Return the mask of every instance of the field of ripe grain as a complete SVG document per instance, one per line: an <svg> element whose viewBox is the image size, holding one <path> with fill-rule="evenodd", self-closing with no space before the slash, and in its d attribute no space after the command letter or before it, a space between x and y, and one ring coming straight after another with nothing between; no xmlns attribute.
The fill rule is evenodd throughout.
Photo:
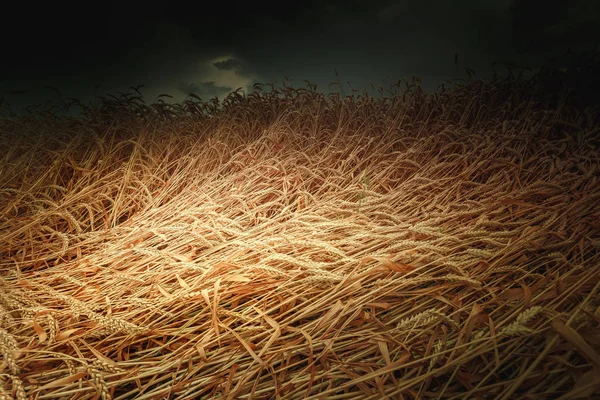
<svg viewBox="0 0 600 400"><path fill-rule="evenodd" d="M233 92L222 105L193 98L179 105L144 104L135 92L83 110L81 117L59 117L49 112L23 117L0 117L0 399L437 399L569 399L589 397L600 390L600 147L597 109L582 111L529 98L527 86L502 87L476 82L424 95L416 84L382 98L325 96L310 89L275 88L245 96Z"/></svg>

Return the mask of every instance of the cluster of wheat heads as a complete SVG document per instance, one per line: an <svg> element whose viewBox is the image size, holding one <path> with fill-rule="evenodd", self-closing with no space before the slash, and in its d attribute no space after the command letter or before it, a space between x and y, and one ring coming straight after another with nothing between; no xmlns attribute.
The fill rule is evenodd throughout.
<svg viewBox="0 0 600 400"><path fill-rule="evenodd" d="M578 398L598 393L600 298L600 190L596 176L600 165L595 111L578 112L564 105L547 110L542 103L525 100L526 90L502 89L476 82L428 95L409 85L382 98L325 96L313 90L275 89L246 96L231 95L220 108L197 99L177 106L146 106L136 96L110 100L76 118L3 117L0 122L0 273L0 394L1 398L72 399L279 399Z"/></svg>

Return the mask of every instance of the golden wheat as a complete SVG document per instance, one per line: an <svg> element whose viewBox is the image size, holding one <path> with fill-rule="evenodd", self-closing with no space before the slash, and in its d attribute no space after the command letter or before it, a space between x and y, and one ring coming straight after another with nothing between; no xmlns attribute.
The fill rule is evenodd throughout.
<svg viewBox="0 0 600 400"><path fill-rule="evenodd" d="M417 79L405 89L399 84L384 98L362 95L344 99L287 87L247 95L233 94L221 104L190 98L180 105L146 104L135 98L106 99L77 118L0 117L0 143L10 145L0 162L0 353L0 398L174 398L307 399L552 398L591 393L599 387L592 374L600 367L595 333L598 329L600 187L595 176L600 168L595 109L582 113L534 100L531 87L520 83L496 85L475 82L428 95L419 90Z"/></svg>

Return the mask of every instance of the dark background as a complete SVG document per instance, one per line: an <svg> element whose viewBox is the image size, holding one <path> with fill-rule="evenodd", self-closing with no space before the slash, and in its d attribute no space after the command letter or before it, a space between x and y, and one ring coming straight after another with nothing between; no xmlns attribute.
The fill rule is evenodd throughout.
<svg viewBox="0 0 600 400"><path fill-rule="evenodd" d="M369 89L371 80L376 86L419 75L426 90L432 90L447 79L465 77L465 68L470 68L483 78L491 77L492 63L517 62L535 68L548 63L549 58L558 57L558 68L567 49L578 51L590 48L600 41L600 1L588 0L431 0L409 1L374 0L366 1L329 0L273 3L216 1L204 10L201 2L195 2L195 7L174 1L133 3L82 2L75 5L24 2L7 5L0 26L1 41L0 61L0 95L16 109L21 106L45 101L55 95L47 86L56 87L64 97L76 97L83 100L142 84L146 101L154 101L159 93L168 93L180 102L189 93L194 93L206 100L242 87L248 93L255 82L281 82L286 75L295 87L305 87L304 79L317 84L319 90L328 91L327 85L336 79L334 68L343 82L349 81L357 89Z"/></svg>

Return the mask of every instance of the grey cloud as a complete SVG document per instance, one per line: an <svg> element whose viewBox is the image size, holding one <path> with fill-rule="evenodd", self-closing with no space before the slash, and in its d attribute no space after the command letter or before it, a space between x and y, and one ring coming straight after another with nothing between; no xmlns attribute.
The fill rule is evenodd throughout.
<svg viewBox="0 0 600 400"><path fill-rule="evenodd" d="M252 69L248 63L239 58L235 57L231 57L226 60L216 62L211 65L215 66L218 70L225 71L232 71L236 73L241 76L250 77L254 75Z"/></svg>
<svg viewBox="0 0 600 400"><path fill-rule="evenodd" d="M240 60L234 58L230 58L226 60L213 63L213 64L217 69L222 70L237 70L241 68L242 64Z"/></svg>

